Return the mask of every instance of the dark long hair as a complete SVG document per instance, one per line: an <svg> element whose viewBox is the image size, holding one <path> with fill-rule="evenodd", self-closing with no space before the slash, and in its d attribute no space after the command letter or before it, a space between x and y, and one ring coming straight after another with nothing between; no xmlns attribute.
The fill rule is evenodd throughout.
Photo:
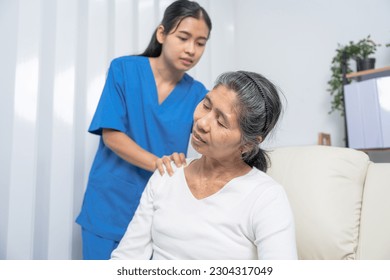
<svg viewBox="0 0 390 280"><path fill-rule="evenodd" d="M282 111L282 105L278 90L275 85L266 78L258 73L244 71L226 72L219 76L216 81L215 86L222 85L234 91L237 95L238 102L237 107L240 129L242 133L242 144L251 148L242 155L242 159L249 165L265 172L267 170L269 160L265 151L261 149L259 145L268 135L273 129L277 123Z"/></svg>
<svg viewBox="0 0 390 280"><path fill-rule="evenodd" d="M209 29L209 35L212 28L212 24L210 18L208 14L203 7L200 6L197 2L185 0L178 0L169 5L166 9L162 20L160 24L164 27L164 34L169 34L173 29L177 27L184 18L191 17L204 20ZM156 29L147 47L144 52L139 55L143 56L152 57L156 57L160 56L162 49L162 44L159 43L156 36Z"/></svg>

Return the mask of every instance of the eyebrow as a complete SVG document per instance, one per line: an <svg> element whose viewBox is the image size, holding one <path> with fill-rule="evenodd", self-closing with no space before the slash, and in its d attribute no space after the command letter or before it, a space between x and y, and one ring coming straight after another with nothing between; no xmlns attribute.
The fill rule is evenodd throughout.
<svg viewBox="0 0 390 280"><path fill-rule="evenodd" d="M192 37L192 34L189 32L183 30L179 30L178 33L182 33L190 37ZM197 40L202 39L202 40L206 40L207 42L208 38L206 37L200 36L202 37L198 37Z"/></svg>
<svg viewBox="0 0 390 280"><path fill-rule="evenodd" d="M228 126L230 125L228 118L225 113L217 108L214 107L213 109L216 111L217 115L222 117L223 118L223 122ZM212 107L213 105L213 104L211 100L207 94L204 99L208 101L211 105Z"/></svg>

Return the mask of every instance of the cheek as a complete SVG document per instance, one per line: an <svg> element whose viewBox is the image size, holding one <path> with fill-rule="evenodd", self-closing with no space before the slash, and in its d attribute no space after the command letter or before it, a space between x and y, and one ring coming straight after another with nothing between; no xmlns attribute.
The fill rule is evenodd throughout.
<svg viewBox="0 0 390 280"><path fill-rule="evenodd" d="M233 132L221 132L220 135L220 143L226 148L230 148L237 149L241 144L241 138L239 133Z"/></svg>
<svg viewBox="0 0 390 280"><path fill-rule="evenodd" d="M202 56L205 50L205 49L203 46L202 49L201 47L197 53L199 58Z"/></svg>
<svg viewBox="0 0 390 280"><path fill-rule="evenodd" d="M197 119L201 118L201 110L202 102L200 102L195 109L193 116L194 121L199 120Z"/></svg>

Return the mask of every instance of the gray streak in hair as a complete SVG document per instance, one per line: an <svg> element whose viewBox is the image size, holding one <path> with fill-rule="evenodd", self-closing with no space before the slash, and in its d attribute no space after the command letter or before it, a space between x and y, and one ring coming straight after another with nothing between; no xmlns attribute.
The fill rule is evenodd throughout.
<svg viewBox="0 0 390 280"><path fill-rule="evenodd" d="M252 147L249 151L243 154L243 160L251 166L254 166L263 171L266 171L268 164L268 158L265 152L259 146L259 136L262 142L276 125L282 110L282 104L276 86L266 78L258 73L243 71L227 72L220 75L216 80L215 87L222 85L236 92L238 101L237 108L239 119L239 123L242 134L242 140L243 144Z"/></svg>

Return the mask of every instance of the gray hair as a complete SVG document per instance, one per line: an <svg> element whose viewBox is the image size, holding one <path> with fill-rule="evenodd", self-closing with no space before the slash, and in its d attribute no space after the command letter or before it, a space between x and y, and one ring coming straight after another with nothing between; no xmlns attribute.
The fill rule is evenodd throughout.
<svg viewBox="0 0 390 280"><path fill-rule="evenodd" d="M249 151L242 154L242 158L248 165L253 166L265 172L268 166L268 157L265 151L261 149L259 145L274 128L281 114L282 106L278 91L275 85L266 78L258 73L243 71L227 72L220 75L217 79L214 87L222 85L233 91L237 94L238 103L236 107L238 115L238 120L242 135L242 142L246 147L250 147Z"/></svg>

